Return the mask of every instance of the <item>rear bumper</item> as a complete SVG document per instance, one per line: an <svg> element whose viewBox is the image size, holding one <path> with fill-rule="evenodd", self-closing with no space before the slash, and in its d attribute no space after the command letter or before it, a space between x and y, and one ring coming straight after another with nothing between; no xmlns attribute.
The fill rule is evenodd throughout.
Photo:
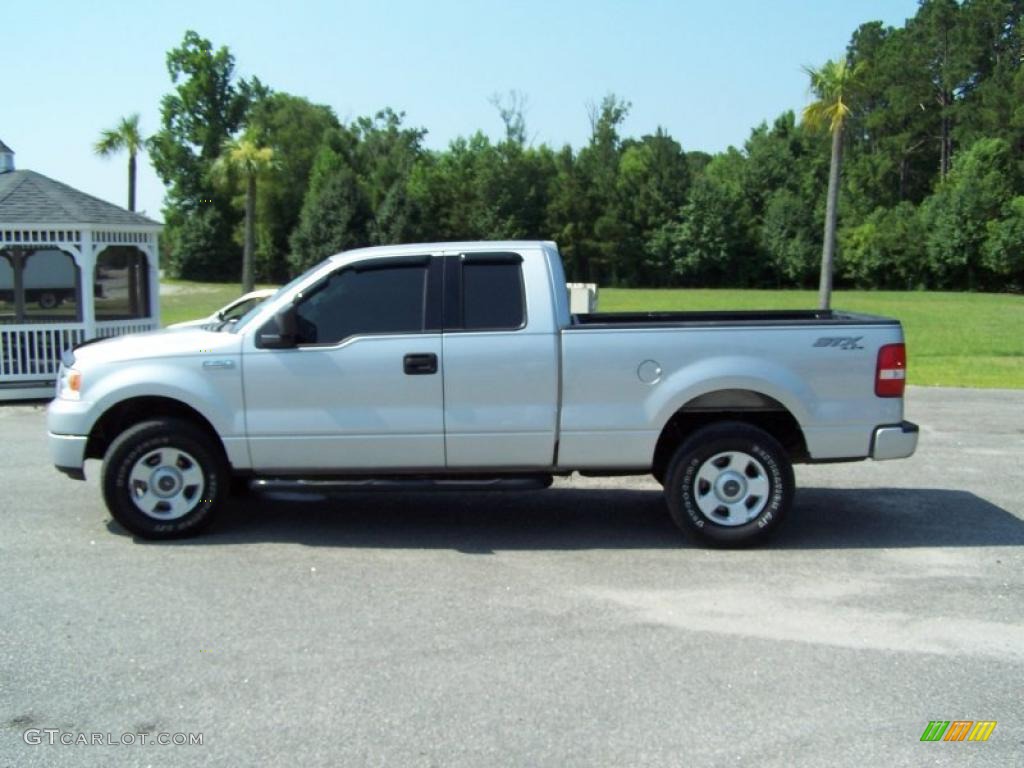
<svg viewBox="0 0 1024 768"><path fill-rule="evenodd" d="M919 431L918 425L904 420L901 424L876 427L873 435L871 457L876 460L885 460L905 458L911 456L915 451L917 446Z"/></svg>
<svg viewBox="0 0 1024 768"><path fill-rule="evenodd" d="M51 458L57 469L72 478L81 480L85 479L83 466L87 440L87 436L56 434L51 431L48 435L49 450Z"/></svg>

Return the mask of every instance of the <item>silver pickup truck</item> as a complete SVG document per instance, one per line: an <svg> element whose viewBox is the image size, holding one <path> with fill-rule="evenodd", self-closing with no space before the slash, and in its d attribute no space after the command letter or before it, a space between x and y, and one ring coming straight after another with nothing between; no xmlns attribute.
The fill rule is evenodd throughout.
<svg viewBox="0 0 1024 768"><path fill-rule="evenodd" d="M85 459L103 458L102 489L111 514L127 529L149 539L193 534L205 526L232 491L256 484L272 488L517 488L546 486L554 475L652 474L664 486L669 512L680 528L710 543L750 544L777 530L794 498L793 463L907 458L916 448L918 427L903 420L905 353L901 326L897 320L833 311L687 312L570 315L560 254L552 242L471 242L369 248L337 254L302 275L236 322L214 330L172 330L88 343L66 353L48 416L49 441L56 468L81 480Z"/></svg>

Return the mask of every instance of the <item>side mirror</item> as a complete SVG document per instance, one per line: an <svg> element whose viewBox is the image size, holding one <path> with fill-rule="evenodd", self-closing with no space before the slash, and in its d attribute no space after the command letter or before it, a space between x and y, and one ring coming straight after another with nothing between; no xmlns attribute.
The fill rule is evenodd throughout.
<svg viewBox="0 0 1024 768"><path fill-rule="evenodd" d="M257 332L255 342L257 347L271 349L287 349L296 347L297 327L295 309L294 305L289 305L281 310Z"/></svg>

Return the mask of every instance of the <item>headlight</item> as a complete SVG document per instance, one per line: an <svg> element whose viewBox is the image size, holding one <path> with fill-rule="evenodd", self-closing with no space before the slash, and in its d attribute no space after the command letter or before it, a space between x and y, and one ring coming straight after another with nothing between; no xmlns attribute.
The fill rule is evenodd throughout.
<svg viewBox="0 0 1024 768"><path fill-rule="evenodd" d="M82 376L81 372L74 368L66 368L61 366L58 379L57 392L57 397L61 399L70 400L79 400L82 381Z"/></svg>

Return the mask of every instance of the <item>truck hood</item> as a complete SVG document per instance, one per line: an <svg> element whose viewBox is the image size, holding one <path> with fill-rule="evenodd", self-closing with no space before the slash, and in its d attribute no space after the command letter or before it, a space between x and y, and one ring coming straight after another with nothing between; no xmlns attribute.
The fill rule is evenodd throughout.
<svg viewBox="0 0 1024 768"><path fill-rule="evenodd" d="M241 344L241 337L233 333L217 332L196 328L187 328L135 334L88 342L74 350L73 355L76 364L103 363L184 356L219 354L238 354Z"/></svg>

